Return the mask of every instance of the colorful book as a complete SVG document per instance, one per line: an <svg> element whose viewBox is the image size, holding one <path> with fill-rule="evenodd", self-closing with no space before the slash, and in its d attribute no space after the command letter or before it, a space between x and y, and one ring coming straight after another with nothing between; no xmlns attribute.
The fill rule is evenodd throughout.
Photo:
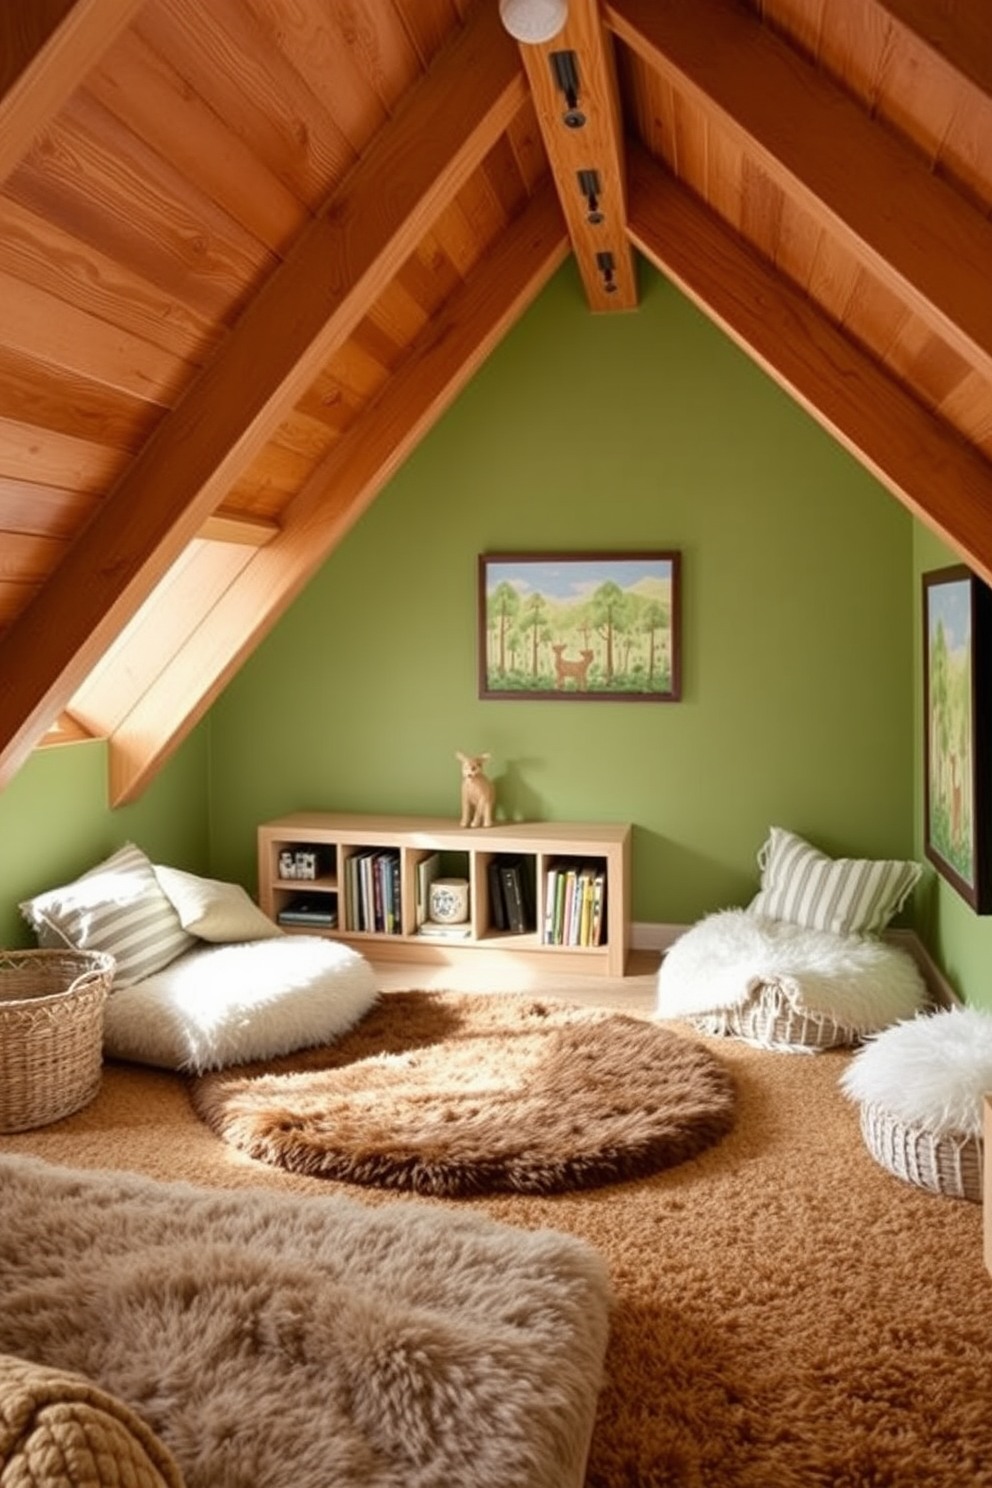
<svg viewBox="0 0 992 1488"><path fill-rule="evenodd" d="M490 860L487 871L490 919L493 928L498 931L505 931L508 927L507 916L499 864L496 858Z"/></svg>
<svg viewBox="0 0 992 1488"><path fill-rule="evenodd" d="M579 882L581 890L580 899L578 944L582 946L591 946L592 918L594 895L594 885L595 869L587 866L582 869L579 876Z"/></svg>
<svg viewBox="0 0 992 1488"><path fill-rule="evenodd" d="M591 945L600 946L604 941L606 892L606 876L604 871L598 871L594 880L593 913L592 918Z"/></svg>
<svg viewBox="0 0 992 1488"><path fill-rule="evenodd" d="M544 918L542 939L544 944L555 945L555 925L557 886L559 870L553 866L547 870L545 889Z"/></svg>
<svg viewBox="0 0 992 1488"><path fill-rule="evenodd" d="M563 868L558 870L556 890L555 925L554 944L559 945L563 943L565 919L565 903L567 883L567 873Z"/></svg>
<svg viewBox="0 0 992 1488"><path fill-rule="evenodd" d="M527 929L520 862L516 860L506 860L500 864L500 874L507 919L507 928L514 933L522 933Z"/></svg>
<svg viewBox="0 0 992 1488"><path fill-rule="evenodd" d="M436 850L420 860L416 867L416 899L415 910L416 924L418 929L427 921L430 885L440 875L440 854Z"/></svg>

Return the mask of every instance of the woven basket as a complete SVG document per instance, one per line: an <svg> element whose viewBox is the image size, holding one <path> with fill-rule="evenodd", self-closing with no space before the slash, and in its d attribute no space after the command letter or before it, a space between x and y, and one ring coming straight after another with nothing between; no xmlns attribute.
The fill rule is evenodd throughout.
<svg viewBox="0 0 992 1488"><path fill-rule="evenodd" d="M102 1070L103 1014L115 967L111 955L67 950L0 951L0 1131L10 1133L44 1125L75 1112L94 1098L99 1090Z"/></svg>
<svg viewBox="0 0 992 1488"><path fill-rule="evenodd" d="M861 1130L868 1149L879 1164L898 1177L935 1193L981 1202L983 1190L983 1143L980 1137L955 1134L937 1135L921 1127L904 1124L875 1102L863 1102L860 1108Z"/></svg>
<svg viewBox="0 0 992 1488"><path fill-rule="evenodd" d="M793 1006L776 984L762 984L753 990L742 1004L713 1012L691 1020L702 1032L739 1038L762 1047L787 1052L817 1052L828 1049L851 1046L860 1041L859 1032L838 1024L830 1015L818 1014Z"/></svg>

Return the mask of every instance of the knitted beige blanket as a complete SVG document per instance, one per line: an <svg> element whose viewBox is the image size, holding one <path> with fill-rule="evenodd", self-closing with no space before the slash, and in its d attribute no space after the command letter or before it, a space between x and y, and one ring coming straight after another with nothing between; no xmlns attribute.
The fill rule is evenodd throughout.
<svg viewBox="0 0 992 1488"><path fill-rule="evenodd" d="M169 1451L127 1405L78 1374L36 1364L12 1355L0 1354L0 1481L8 1488L182 1488L182 1477Z"/></svg>

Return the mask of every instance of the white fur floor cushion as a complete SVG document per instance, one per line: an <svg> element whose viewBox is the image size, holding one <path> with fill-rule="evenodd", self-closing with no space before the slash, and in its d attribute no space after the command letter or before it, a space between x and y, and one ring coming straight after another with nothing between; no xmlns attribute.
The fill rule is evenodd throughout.
<svg viewBox="0 0 992 1488"><path fill-rule="evenodd" d="M921 1127L935 1135L982 1136L984 1094L992 1092L992 1013L970 1008L956 1008L898 1023L874 1036L857 1052L840 1079L841 1088L852 1100L878 1105L904 1124Z"/></svg>
<svg viewBox="0 0 992 1488"><path fill-rule="evenodd" d="M821 1027L830 1027L830 1037L817 1040L820 1048L832 1043L852 1043L903 1018L912 1017L926 1002L926 985L911 955L879 939L810 929L736 908L707 915L679 937L663 958L658 979L656 1016L663 1019L688 1019L713 1032L740 1033L740 1013L762 1000L769 1014L794 1013ZM769 1035L753 1041L783 1048L803 1047L804 1035L780 1038Z"/></svg>
<svg viewBox="0 0 992 1488"><path fill-rule="evenodd" d="M375 1003L379 994L371 965L353 948L320 937L283 935L255 942L199 946L183 954L161 971L130 986L112 991L105 1008L104 1051L110 1056L169 1069L198 1073L256 1059L268 1058L329 1041L355 1024Z"/></svg>

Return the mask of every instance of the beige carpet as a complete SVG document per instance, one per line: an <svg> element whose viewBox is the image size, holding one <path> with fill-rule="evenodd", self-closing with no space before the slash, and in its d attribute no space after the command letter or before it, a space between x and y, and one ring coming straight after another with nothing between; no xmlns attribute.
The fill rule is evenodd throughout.
<svg viewBox="0 0 992 1488"><path fill-rule="evenodd" d="M733 1122L734 1095L730 1074L717 1056L690 1039L637 1017L556 1002L545 997L409 991L391 994L332 1045L266 1062L207 1074L192 1082L194 1109L219 1136L250 1156L300 1173L435 1196L460 1196L502 1192L545 1194L627 1180L680 1163L723 1137Z"/></svg>
<svg viewBox="0 0 992 1488"><path fill-rule="evenodd" d="M459 1213L472 1208L525 1227L554 1226L592 1241L606 1258L618 1297L590 1460L588 1488L992 1488L992 1278L983 1267L980 1206L927 1194L885 1173L864 1150L855 1110L836 1088L847 1055L779 1055L727 1041L716 1046L733 1071L738 1099L734 1130L697 1158L646 1180L552 1197L501 1197L429 1201ZM329 1181L296 1176L239 1155L219 1140L193 1115L184 1083L176 1076L109 1067L95 1104L57 1126L0 1140L0 1147L85 1166L107 1165L232 1187L257 1184L284 1192L326 1194ZM408 1197L370 1189L361 1196L369 1204L410 1204Z"/></svg>

